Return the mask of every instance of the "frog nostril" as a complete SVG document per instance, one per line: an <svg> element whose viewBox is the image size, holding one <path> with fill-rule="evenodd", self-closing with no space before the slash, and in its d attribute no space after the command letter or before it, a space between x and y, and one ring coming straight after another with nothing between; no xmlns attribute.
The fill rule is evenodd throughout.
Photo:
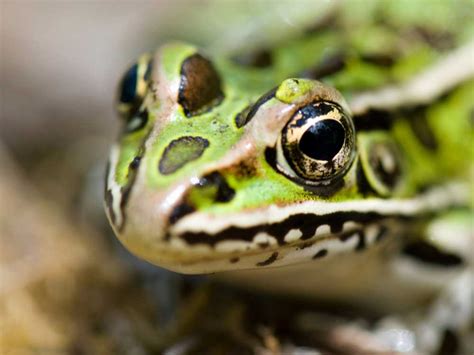
<svg viewBox="0 0 474 355"><path fill-rule="evenodd" d="M232 200L235 194L235 190L230 187L224 177L220 174L216 172L207 175L200 179L200 182L198 186L199 189L212 189L213 193L213 202L219 202L223 203Z"/></svg>
<svg viewBox="0 0 474 355"><path fill-rule="evenodd" d="M218 203L226 203L231 201L235 195L235 190L231 187L229 185L223 176L217 172L213 172L202 177L190 187L179 204L174 207L169 216L169 223L173 224L183 217L199 209Z"/></svg>

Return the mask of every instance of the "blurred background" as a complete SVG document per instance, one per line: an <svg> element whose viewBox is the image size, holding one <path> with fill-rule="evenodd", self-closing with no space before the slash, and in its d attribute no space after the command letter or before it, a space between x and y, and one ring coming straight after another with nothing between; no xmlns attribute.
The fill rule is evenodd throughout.
<svg viewBox="0 0 474 355"><path fill-rule="evenodd" d="M147 264L125 251L114 237L103 212L102 197L104 170L110 144L118 136L119 124L114 107L117 84L126 68L141 54L170 39L188 40L205 48L207 53L231 55L290 37L327 15L340 1L253 1L167 0L145 1L68 1L0 0L0 354L183 354L191 341L200 311L212 302L209 330L228 324L217 346L214 332L209 340L200 340L194 353L237 354L253 353L249 349L260 348L262 354L278 354L277 341L265 324L255 323L257 331L250 335L238 327L244 306L263 307L259 300L243 296L240 301L224 289L210 294L204 277L183 277Z"/></svg>

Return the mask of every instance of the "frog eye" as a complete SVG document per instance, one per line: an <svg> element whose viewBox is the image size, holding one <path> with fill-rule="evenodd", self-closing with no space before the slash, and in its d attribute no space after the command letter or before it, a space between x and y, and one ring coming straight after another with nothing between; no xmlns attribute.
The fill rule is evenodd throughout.
<svg viewBox="0 0 474 355"><path fill-rule="evenodd" d="M351 119L341 106L329 101L317 101L309 104L297 110L288 122L281 133L277 148L277 160L279 169L285 174L291 177L303 179L309 185L329 184L333 180L346 172L350 166L355 156L355 138L354 127Z"/></svg>
<svg viewBox="0 0 474 355"><path fill-rule="evenodd" d="M118 112L124 117L128 119L135 112L139 109L142 103L148 89L148 84L150 77L152 64L150 54L144 54L139 59L139 60L126 71L119 85Z"/></svg>

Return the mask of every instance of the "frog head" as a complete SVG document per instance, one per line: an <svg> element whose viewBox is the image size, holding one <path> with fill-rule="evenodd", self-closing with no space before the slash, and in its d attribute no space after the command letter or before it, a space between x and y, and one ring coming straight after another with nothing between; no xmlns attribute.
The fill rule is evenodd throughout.
<svg viewBox="0 0 474 355"><path fill-rule="evenodd" d="M154 55L143 55L125 75L120 86L118 110L123 119L123 130L118 143L112 148L106 182L106 210L112 225L119 238L132 252L155 264L183 273L204 273L228 270L278 266L324 257L342 250L362 249L367 245L380 239L387 229L379 222L403 211L403 202L383 200L389 195L403 195L405 188L399 154L391 139L383 132L367 135L357 133L347 103L337 90L316 80L292 78L281 81L275 88L259 91L273 74L266 72L260 77L225 60L213 62L191 45L172 43L160 47ZM366 199L368 192L376 197Z"/></svg>

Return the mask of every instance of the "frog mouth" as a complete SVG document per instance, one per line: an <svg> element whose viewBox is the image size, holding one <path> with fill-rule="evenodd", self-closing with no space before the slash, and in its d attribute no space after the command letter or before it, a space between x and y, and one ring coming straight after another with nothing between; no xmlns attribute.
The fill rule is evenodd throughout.
<svg viewBox="0 0 474 355"><path fill-rule="evenodd" d="M244 251L254 247L261 249L274 246L297 245L302 245L330 238L337 238L342 241L349 239L353 236L359 234L361 241L366 226L380 223L391 218L375 213L338 212L327 215L319 215L304 213L292 215L281 222L269 224L263 224L247 228L234 226L228 227L215 234L208 234L204 232L193 232L189 231L177 236L189 245L206 245L221 251ZM397 217L407 219L406 217Z"/></svg>
<svg viewBox="0 0 474 355"><path fill-rule="evenodd" d="M264 209L243 211L237 214L215 215L201 211L190 213L168 227L160 237L160 253L150 256L156 258L158 264L179 272L197 274L234 270L241 270L267 267L271 268L308 262L345 252L362 251L373 245L376 249L379 241L381 247L394 240L393 236L403 231L404 226L422 218L431 216L446 209L466 205L468 197L465 184L450 183L442 187L429 190L414 198L400 199L385 199L373 198L341 202L307 201L299 204L282 206L272 205Z"/></svg>
<svg viewBox="0 0 474 355"><path fill-rule="evenodd" d="M260 232L248 241L227 239L215 242L211 245L205 245L200 241L189 247L188 252L195 249L196 253L187 253L186 257L179 258L179 271L187 273L206 273L210 272L248 269L283 266L301 263L336 255L343 252L352 251L359 252L374 244L381 242L391 235L393 231L388 220L384 220L366 225L362 225L352 221L346 221L339 232L331 233L331 227L327 224L312 227L315 234L310 238L303 240L297 229L292 229L286 233L285 239L280 245L277 240L266 232ZM208 252L203 254L205 248Z"/></svg>
<svg viewBox="0 0 474 355"><path fill-rule="evenodd" d="M465 185L453 183L428 191L414 198L385 200L376 198L344 202L333 202L311 201L291 206L271 206L266 210L250 211L226 217L218 217L200 212L190 214L171 227L165 240L179 239L190 246L205 245L215 248L225 242L239 242L244 250L268 244L282 246L310 240L314 240L330 235L340 235L353 230L355 225L365 226L387 220L409 221L415 218L432 215L449 208L466 205Z"/></svg>

